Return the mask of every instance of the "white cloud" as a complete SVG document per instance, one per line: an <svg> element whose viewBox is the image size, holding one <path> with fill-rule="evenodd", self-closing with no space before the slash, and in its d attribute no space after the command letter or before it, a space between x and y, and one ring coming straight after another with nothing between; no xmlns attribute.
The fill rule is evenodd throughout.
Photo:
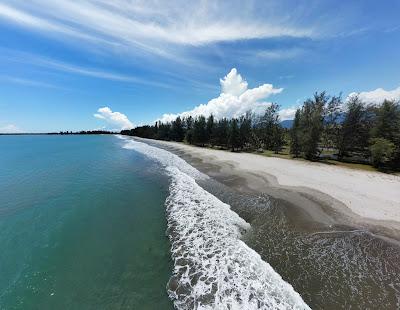
<svg viewBox="0 0 400 310"><path fill-rule="evenodd" d="M400 86L397 88L389 91L382 88L378 88L374 90L370 91L362 92L358 93L354 92L349 94L347 98L347 99L351 97L351 96L358 95L361 100L368 104L381 104L385 99L390 100L396 100L394 101L400 100Z"/></svg>
<svg viewBox="0 0 400 310"><path fill-rule="evenodd" d="M290 108L283 109L279 111L279 114L281 121L286 120L290 120L294 119L296 111L297 111L298 107L292 106L294 107L288 107Z"/></svg>
<svg viewBox="0 0 400 310"><path fill-rule="evenodd" d="M56 22L48 20L38 17L4 4L0 4L0 17L5 19L10 20L15 23L33 30L37 30L42 31L53 33L59 33L80 39L90 40L89 41L105 43L112 44L112 43L105 40L88 35L73 28L65 25L60 24Z"/></svg>
<svg viewBox="0 0 400 310"><path fill-rule="evenodd" d="M199 46L211 43L290 36L295 37L312 37L316 34L312 26L299 25L295 18L288 19L285 11L279 12L265 9L261 15L256 5L249 3L212 2L204 1L199 2L194 5L190 2L177 0L165 2L155 0L139 1L116 0L112 1L96 0L80 1L76 2L67 0L36 0L30 1L16 0L8 4L0 4L0 18L34 31L55 35L62 34L69 37L118 48L124 47L132 52L139 50L166 57L174 57L171 46Z"/></svg>
<svg viewBox="0 0 400 310"><path fill-rule="evenodd" d="M280 93L283 89L281 88L274 88L272 84L264 84L258 87L250 89L248 88L248 84L240 75L234 67L224 78L220 80L221 88L221 93L218 97L211 100L206 104L202 104L196 107L192 110L177 114L164 114L160 120L164 122L168 122L173 120L178 116L185 117L190 115L194 117L201 115L208 116L212 114L218 119L225 117L229 118L241 116L250 110L257 112L269 105L270 103L265 101L265 99L274 94Z"/></svg>
<svg viewBox="0 0 400 310"><path fill-rule="evenodd" d="M118 112L114 112L108 107L102 107L97 110L98 113L94 113L94 117L105 121L111 125L118 127L118 129L122 130L125 129L130 129L134 127L133 123L131 122L125 114Z"/></svg>
<svg viewBox="0 0 400 310"><path fill-rule="evenodd" d="M248 83L244 80L243 79L240 74L237 73L237 69L233 68L223 79L220 79L221 89L222 89L222 93L234 95L232 96L239 96L244 93L247 89L248 87Z"/></svg>
<svg viewBox="0 0 400 310"><path fill-rule="evenodd" d="M21 133L22 131L19 127L13 124L7 124L7 125L0 127L0 133Z"/></svg>
<svg viewBox="0 0 400 310"><path fill-rule="evenodd" d="M114 81L155 86L155 87L170 88L167 84L155 81L152 81L135 76L122 74L88 67L80 66L43 57L28 53L5 49L0 49L3 57L8 61L17 62L52 69L59 71L83 76L87 76L99 79L104 79ZM45 86L49 87L52 85L34 81L30 81L21 79L13 78L12 81L18 83L16 82L40 86ZM0 78L6 78L0 75ZM7 78L11 81L10 77Z"/></svg>
<svg viewBox="0 0 400 310"><path fill-rule="evenodd" d="M267 59L271 60L286 59L294 58L302 55L306 52L305 51L304 49L296 48L291 48L287 49L281 49L263 50L257 51L254 53L254 57L258 59Z"/></svg>
<svg viewBox="0 0 400 310"><path fill-rule="evenodd" d="M13 83L19 84L36 87L55 88L61 88L52 84L38 81L36 80L27 79L16 77L9 76L5 75L0 75L0 80Z"/></svg>

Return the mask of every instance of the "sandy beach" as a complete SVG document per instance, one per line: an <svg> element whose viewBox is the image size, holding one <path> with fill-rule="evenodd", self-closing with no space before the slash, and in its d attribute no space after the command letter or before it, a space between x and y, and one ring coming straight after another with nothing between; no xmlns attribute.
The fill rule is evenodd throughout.
<svg viewBox="0 0 400 310"><path fill-rule="evenodd" d="M382 234L400 239L400 176L392 175L376 172L371 172L310 162L269 157L248 153L239 153L213 149L197 147L175 142L150 141L179 154L196 167L219 181L236 189L244 192L249 191L264 193L272 197L294 205L303 209L312 220L330 225L336 224L355 225L360 228L368 226L371 232Z"/></svg>
<svg viewBox="0 0 400 310"><path fill-rule="evenodd" d="M219 227L217 221L221 214L213 207L222 202L249 225L241 240L266 262L286 281L292 285L295 290L311 308L324 309L374 308L371 304L379 304L382 309L395 309L398 303L400 244L399 196L400 177L392 175L337 167L329 165L298 160L289 160L267 157L257 154L233 152L192 146L181 143L132 138L141 142L137 147L156 146L152 156L162 161L163 157L157 148L165 149L169 159L165 165L174 165L192 176L193 171L190 167L211 177L195 177L196 183L212 202L207 208L213 226ZM203 206L203 202L188 189L183 191L190 201L178 204L178 208L190 212L193 206ZM195 223L199 223L195 215L189 215ZM179 231L187 229L185 224ZM203 215L203 210L196 215ZM191 183L187 180L181 184Z"/></svg>

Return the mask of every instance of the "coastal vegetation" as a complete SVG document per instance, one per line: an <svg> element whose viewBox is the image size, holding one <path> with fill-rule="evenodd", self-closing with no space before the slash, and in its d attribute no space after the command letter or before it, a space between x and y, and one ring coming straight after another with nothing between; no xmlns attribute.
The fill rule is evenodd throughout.
<svg viewBox="0 0 400 310"><path fill-rule="evenodd" d="M58 133L50 133L48 134L71 135L89 135L106 134L114 134L114 132L106 130L90 130L86 131L82 130L83 131L75 131L77 132L69 131L61 131Z"/></svg>
<svg viewBox="0 0 400 310"><path fill-rule="evenodd" d="M400 171L400 102L385 100L379 105L370 104L362 101L359 96L354 95L343 102L341 95L335 96L330 96L325 92L321 92L306 100L296 112L291 128L284 128L279 117L279 105L274 103L269 106L260 114L249 112L242 116L229 119L225 118L215 119L213 115L206 117L202 115L195 117L190 116L182 118L178 116L174 121L165 123L157 121L154 125L140 126L130 130L122 130L121 134L153 139L182 142L204 147L216 147L233 151L255 151L277 156L288 155L285 157L303 158L307 160L333 161L345 163L370 164L379 169L389 171Z"/></svg>

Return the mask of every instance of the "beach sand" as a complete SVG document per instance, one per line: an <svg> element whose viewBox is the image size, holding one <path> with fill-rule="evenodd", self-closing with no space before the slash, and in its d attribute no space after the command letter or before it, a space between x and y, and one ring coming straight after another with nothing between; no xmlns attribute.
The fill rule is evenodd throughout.
<svg viewBox="0 0 400 310"><path fill-rule="evenodd" d="M147 143L174 153L205 174L209 175L211 179L196 181L199 185L222 201L230 205L231 209L251 225L251 229L241 239L254 250L280 274L284 280L291 284L309 306L316 309L334 309L365 308L394 309L398 308L400 297L399 293L400 225L399 213L400 207L400 177L386 174L343 168L299 160L288 160L247 153L240 153L192 146L181 143L137 139Z"/></svg>
<svg viewBox="0 0 400 310"><path fill-rule="evenodd" d="M188 161L197 168L224 184L242 192L262 193L285 203L302 209L302 213L312 221L330 225L348 225L358 229L368 229L371 233L375 233L400 240L400 176L359 170L300 160L292 160L263 156L255 154L233 152L192 146L180 143L148 140L146 142L155 143L176 153Z"/></svg>

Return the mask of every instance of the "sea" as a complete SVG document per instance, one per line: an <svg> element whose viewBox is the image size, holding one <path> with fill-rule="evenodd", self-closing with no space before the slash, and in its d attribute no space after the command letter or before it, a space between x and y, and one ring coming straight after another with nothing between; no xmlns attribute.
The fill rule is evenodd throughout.
<svg viewBox="0 0 400 310"><path fill-rule="evenodd" d="M174 153L143 141L117 135L19 135L15 136L0 136L0 309L285 309L347 309L352 308L393 309L399 306L399 247L365 233L348 233L343 229L334 234L304 234L297 231L279 207L267 197L246 197L230 190L193 167Z"/></svg>

